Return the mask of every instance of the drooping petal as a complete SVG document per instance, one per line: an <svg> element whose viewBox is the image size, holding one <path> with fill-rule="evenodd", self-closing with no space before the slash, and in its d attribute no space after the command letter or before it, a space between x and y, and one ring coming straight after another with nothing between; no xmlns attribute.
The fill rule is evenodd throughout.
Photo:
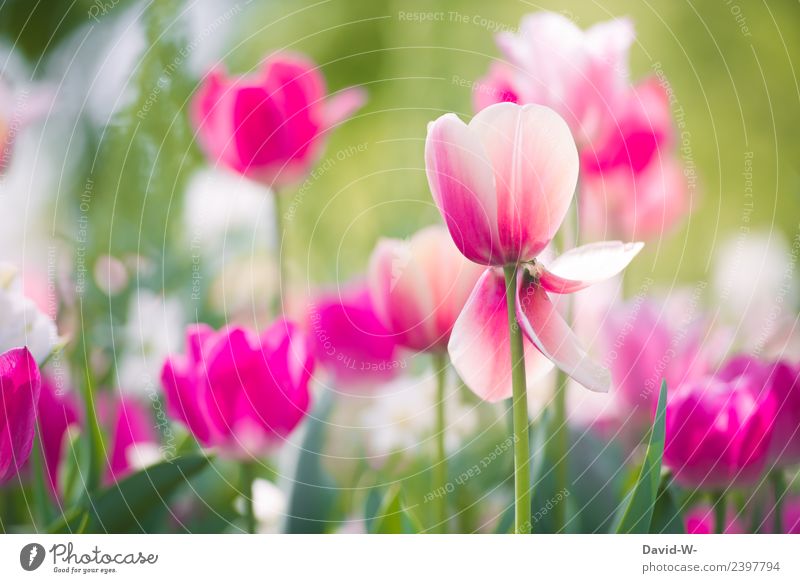
<svg viewBox="0 0 800 583"><path fill-rule="evenodd" d="M519 106L511 103L498 103L484 109L473 118L468 130L479 137L493 169L497 201L497 225L504 264L530 260L537 256L551 240L562 222L571 202L577 182L579 162L575 142L565 121L551 109L536 105Z"/></svg>
<svg viewBox="0 0 800 583"><path fill-rule="evenodd" d="M640 242L628 243L617 241L609 241L589 244L569 250L558 257L548 266L544 266L540 274L540 280L542 287L549 291L562 294L575 292L594 284L611 278L620 273L642 249L644 244Z"/></svg>
<svg viewBox="0 0 800 583"><path fill-rule="evenodd" d="M453 329L448 347L451 362L461 378L481 398L492 403L512 396L510 337L505 284L502 273L489 267L478 281ZM529 384L540 378L552 368L552 363L530 344L524 341L525 365L526 376Z"/></svg>
<svg viewBox="0 0 800 583"><path fill-rule="evenodd" d="M607 392L610 387L610 374L608 370L597 364L589 357L567 324L550 301L544 288L529 275L526 269L521 269L518 278L518 287L516 301L516 310L518 322L528 339L549 359L558 367L579 383L589 389L598 392Z"/></svg>
<svg viewBox="0 0 800 583"><path fill-rule="evenodd" d="M456 115L451 113L441 117L429 125L425 148L425 157L428 182L434 199L456 245L468 259L485 265L502 264L499 234L497 230L497 205L493 173L488 156L479 139Z"/></svg>

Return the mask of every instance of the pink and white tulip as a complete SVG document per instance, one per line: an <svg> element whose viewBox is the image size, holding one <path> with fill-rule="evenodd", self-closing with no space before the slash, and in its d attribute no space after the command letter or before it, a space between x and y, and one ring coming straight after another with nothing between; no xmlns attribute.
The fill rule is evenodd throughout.
<svg viewBox="0 0 800 583"><path fill-rule="evenodd" d="M282 53L272 56L265 61L260 71L252 76L230 77L221 69L212 70L204 80L192 103L191 114L201 145L213 161L274 188L296 182L304 176L319 157L326 132L346 119L365 102L363 90L354 88L343 90L331 97L326 96L325 82L316 65L303 55Z"/></svg>
<svg viewBox="0 0 800 583"><path fill-rule="evenodd" d="M7 481L16 475L26 462L32 450L36 421L36 414L41 388L41 379L38 366L27 348L15 348L0 354L0 483Z"/></svg>
<svg viewBox="0 0 800 583"><path fill-rule="evenodd" d="M452 362L464 381L484 399L494 401L511 396L508 317L505 305L506 292L516 293L516 317L530 345L528 371L543 374L552 362L588 389L607 392L610 382L608 371L592 362L550 300L548 293L572 293L619 274L642 248L642 243L603 242L572 249L546 265L539 256L554 237L570 205L578 177L578 151L567 124L551 108L535 105L521 106L508 102L486 107L466 125L454 114L445 114L429 126L425 152L428 181L436 203L457 247L468 259L487 266L455 324L448 347ZM518 290L506 290L500 266L516 265ZM487 347L495 352L486 355Z"/></svg>
<svg viewBox="0 0 800 583"><path fill-rule="evenodd" d="M102 395L110 398L101 402L99 414L101 423L110 430L110 445L108 457L108 466L105 481L110 484L124 478L129 474L159 460L160 454L158 443L159 438L154 419L145 405L133 397L125 395Z"/></svg>
<svg viewBox="0 0 800 583"><path fill-rule="evenodd" d="M236 458L246 458L268 452L290 434L305 416L310 406L309 384L312 374L313 360L307 338L296 325L280 318L259 336L239 327L226 328L218 332L205 325L193 325L187 331L186 354L170 356L164 364L161 377L166 396L167 411L174 418L183 423L202 445L219 448L223 454Z"/></svg>
<svg viewBox="0 0 800 583"><path fill-rule="evenodd" d="M580 195L582 228L594 236L605 236L610 233L615 236L635 238L654 238L664 235L689 209L688 190L682 167L674 154L675 140L668 93L656 78L651 78L630 90L616 112L613 121L593 145L585 147L581 153L581 191Z"/></svg>
<svg viewBox="0 0 800 583"><path fill-rule="evenodd" d="M454 245L446 229L432 225L421 230L407 241L395 239L383 239L379 241L370 259L369 280L371 295L381 320L402 345L417 351L446 351L452 329L482 271L481 267L465 259Z"/></svg>
<svg viewBox="0 0 800 583"><path fill-rule="evenodd" d="M484 84L497 83L496 101L511 101L512 94L518 103L537 103L551 108L566 120L578 144L592 143L609 122L624 96L628 81L628 53L635 37L632 23L625 18L599 23L584 31L568 18L560 14L549 12L538 12L523 17L518 33L504 32L497 35L497 43L510 66L504 71L494 70ZM488 104L489 99L477 100L479 105Z"/></svg>

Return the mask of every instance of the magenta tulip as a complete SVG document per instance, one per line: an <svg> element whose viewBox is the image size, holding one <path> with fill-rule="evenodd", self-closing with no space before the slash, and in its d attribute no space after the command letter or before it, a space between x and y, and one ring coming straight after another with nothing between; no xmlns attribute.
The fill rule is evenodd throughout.
<svg viewBox="0 0 800 583"><path fill-rule="evenodd" d="M667 405L664 462L673 471L676 481L685 486L706 489L724 489L732 486L752 483L759 479L768 464L776 409L775 400L760 369L756 367L742 368L733 360L716 375L685 383L671 392Z"/></svg>
<svg viewBox="0 0 800 583"><path fill-rule="evenodd" d="M678 326L671 311L647 300L616 305L610 310L603 324L604 360L609 363L614 389L614 396L620 404L621 415L635 420L644 432L651 426L662 378L666 381L668 387L675 387L706 375L710 368L710 357L703 348L705 327L700 321L687 323L682 327Z"/></svg>
<svg viewBox="0 0 800 583"><path fill-rule="evenodd" d="M406 242L395 239L383 239L378 242L370 260L369 277L371 294L382 321L402 345L417 351L445 351L453 326L483 270L480 266L465 259L454 245L446 229L438 226L431 226L421 230Z"/></svg>
<svg viewBox="0 0 800 583"><path fill-rule="evenodd" d="M100 413L101 423L108 428L111 436L108 457L108 467L105 479L107 483L114 483L149 462L158 460L152 453L158 448L159 437L152 415L144 404L131 396L121 395L103 395L110 398L101 403Z"/></svg>
<svg viewBox="0 0 800 583"><path fill-rule="evenodd" d="M244 459L267 452L286 438L305 416L310 404L309 386L313 363L308 340L295 324L280 318L260 336L238 327L227 328L218 332L205 325L193 325L187 330L186 353L169 357L163 367L161 378L165 390L168 413L187 427L202 445L218 447L224 455Z"/></svg>
<svg viewBox="0 0 800 583"><path fill-rule="evenodd" d="M675 140L668 93L656 78L651 78L630 90L624 103L620 104L613 121L596 141L596 145L584 148L581 153L581 210L582 228L595 236L605 236L610 233L614 236L636 238L652 238L663 236L689 209L688 192L683 170L674 153Z"/></svg>
<svg viewBox="0 0 800 583"><path fill-rule="evenodd" d="M27 348L16 348L0 354L0 484L15 476L25 463L31 453L35 431L35 419L41 388L41 379L38 366Z"/></svg>
<svg viewBox="0 0 800 583"><path fill-rule="evenodd" d="M325 82L317 67L304 56L295 54L278 54L267 59L258 74L230 79L223 70L214 70L209 73L193 101L191 113L202 146L215 163L221 163L236 172L275 187L298 181L319 157L325 133L332 127L346 119L363 104L365 98L362 90L353 88L342 91L330 98L326 97Z"/></svg>
<svg viewBox="0 0 800 583"><path fill-rule="evenodd" d="M57 498L59 494L58 483L58 474L65 446L65 438L70 427L77 427L80 423L78 404L72 394L66 391L60 391L53 379L46 376L42 379L40 396L38 406L38 416L40 436L46 477L49 489L52 495Z"/></svg>
<svg viewBox="0 0 800 583"><path fill-rule="evenodd" d="M684 518L685 526L687 534L715 534L715 522L714 509L708 505L703 504L692 508ZM746 530L740 518L732 508L727 513L726 522L724 530L724 534L744 534Z"/></svg>
<svg viewBox="0 0 800 583"><path fill-rule="evenodd" d="M793 366L783 361L778 361L770 365L770 386L775 399L778 410L773 434L772 453L774 459L779 466L785 467L800 463L800 366Z"/></svg>
<svg viewBox="0 0 800 583"><path fill-rule="evenodd" d="M511 78L496 71L488 79L499 82L496 101L510 101L510 95L514 95L519 103L535 103L551 107L568 122L578 144L591 143L609 122L624 96L628 81L628 51L635 37L631 22L624 18L597 24L584 31L564 15L550 12L538 12L523 17L518 33L502 32L497 37L497 44L510 65ZM481 91L485 86L479 85L475 91Z"/></svg>
<svg viewBox="0 0 800 583"><path fill-rule="evenodd" d="M365 285L357 284L340 291L320 295L309 307L309 331L315 359L335 380L337 389L361 388L389 380L405 365L398 355L398 345L395 338L378 318L373 302Z"/></svg>
<svg viewBox="0 0 800 583"><path fill-rule="evenodd" d="M530 378L543 374L553 362L586 388L607 392L610 382L608 371L592 362L550 300L548 293L566 294L577 291L620 273L640 250L642 243L602 242L572 249L547 264L539 256L555 235L570 205L578 176L578 153L566 122L548 108L535 105L519 106L509 102L496 104L479 112L468 125L453 114L444 115L429 126L425 155L428 180L435 201L457 247L470 260L487 266L454 326L449 345L450 358L463 380L484 400L494 401L511 397L511 366L505 284L500 266L517 266L516 312L517 319L528 341L526 371Z"/></svg>

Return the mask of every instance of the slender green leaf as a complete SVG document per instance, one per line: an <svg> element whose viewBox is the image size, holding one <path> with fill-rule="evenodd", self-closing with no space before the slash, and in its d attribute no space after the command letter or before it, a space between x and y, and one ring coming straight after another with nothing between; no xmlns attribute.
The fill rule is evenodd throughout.
<svg viewBox="0 0 800 583"><path fill-rule="evenodd" d="M669 476L665 476L662 481L657 497L649 529L649 533L670 534L685 534L684 522L679 510L675 495L671 486L671 480Z"/></svg>
<svg viewBox="0 0 800 583"><path fill-rule="evenodd" d="M662 380L655 419L646 453L638 479L632 491L627 496L615 530L619 533L648 533L658 493L663 455L665 435L665 420L667 393L666 382Z"/></svg>

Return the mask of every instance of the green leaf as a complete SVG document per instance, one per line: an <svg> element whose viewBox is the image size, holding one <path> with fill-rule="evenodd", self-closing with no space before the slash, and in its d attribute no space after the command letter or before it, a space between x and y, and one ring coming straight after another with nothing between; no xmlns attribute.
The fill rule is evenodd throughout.
<svg viewBox="0 0 800 583"><path fill-rule="evenodd" d="M327 532L332 526L332 520L336 503L337 491L335 484L330 476L325 470L322 463L326 432L329 417L333 407L332 391L326 391L313 413L306 421L307 431L302 444L291 491L288 516L286 527L287 533L320 534Z"/></svg>
<svg viewBox="0 0 800 583"><path fill-rule="evenodd" d="M631 492L627 495L615 529L617 533L647 533L650 526L658 494L665 437L665 420L667 393L666 382L662 380L656 414L646 453L638 479Z"/></svg>
<svg viewBox="0 0 800 583"><path fill-rule="evenodd" d="M649 529L649 533L668 534L685 534L685 529L683 520L671 484L671 480L669 476L665 476L662 481L657 497Z"/></svg>
<svg viewBox="0 0 800 583"><path fill-rule="evenodd" d="M404 532L403 517L403 509L401 501L401 489L399 483L395 483L387 491L372 523L371 532L375 534L400 534Z"/></svg>
<svg viewBox="0 0 800 583"><path fill-rule="evenodd" d="M86 532L133 533L149 532L149 523L154 514L161 515L169 510L168 498L176 490L208 465L210 459L201 453L178 458L170 462L165 461L149 467L129 476L94 496L89 505L89 518L86 528Z"/></svg>

